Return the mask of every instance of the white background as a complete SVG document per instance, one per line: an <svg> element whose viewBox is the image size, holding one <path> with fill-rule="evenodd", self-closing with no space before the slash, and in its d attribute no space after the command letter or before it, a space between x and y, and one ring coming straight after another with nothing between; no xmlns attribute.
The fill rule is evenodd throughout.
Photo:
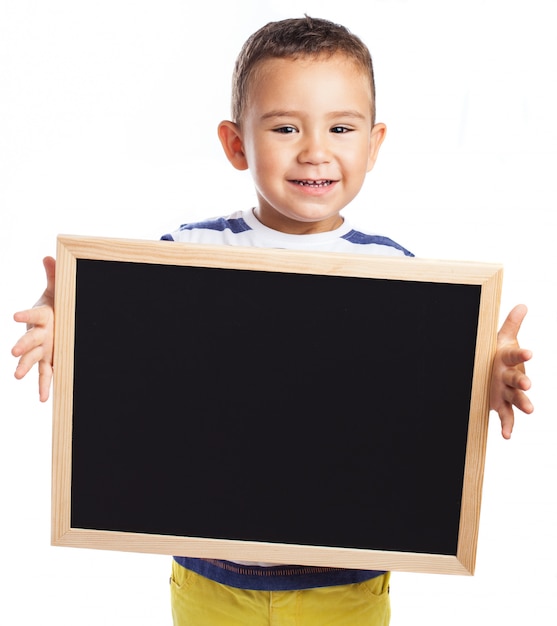
<svg viewBox="0 0 557 626"><path fill-rule="evenodd" d="M54 253L57 233L155 239L186 221L248 207L255 201L248 173L234 171L222 155L215 128L227 116L230 76L234 59L246 36L266 22L307 13L345 23L370 46L376 67L379 120L388 124L387 141L360 197L345 212L360 225L389 235L422 257L503 262L506 267L502 314L521 301L530 308L520 340L536 354L528 369L534 382L531 396L537 409L532 417L520 415L512 441L502 440L496 418L491 420L476 575L470 578L394 573L392 584L393 625L555 624L557 588L556 426L551 391L557 379L554 236L556 228L557 168L557 43L552 0L457 0L450 2L426 0L318 0L215 1L209 2L114 0L13 0L0 2L0 245L1 297L0 393L1 567L3 579L0 621L15 626L51 621L59 625L170 625L168 594L169 557L126 554L50 547L50 404L38 403L35 375L17 383L13 377L16 362L9 351L23 330L11 320L13 312L32 305L44 288L42 257ZM114 358L125 358L114 345Z"/></svg>

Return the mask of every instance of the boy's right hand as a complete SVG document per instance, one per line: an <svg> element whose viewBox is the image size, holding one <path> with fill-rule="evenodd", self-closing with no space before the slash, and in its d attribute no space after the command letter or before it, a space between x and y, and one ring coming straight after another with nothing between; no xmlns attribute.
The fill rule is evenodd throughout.
<svg viewBox="0 0 557 626"><path fill-rule="evenodd" d="M47 279L47 285L44 292L33 308L14 313L14 321L27 324L27 331L18 341L12 349L12 355L19 358L19 362L15 372L15 378L22 379L38 362L39 378L39 395L40 401L44 402L48 399L53 373L54 327L55 259L47 256L43 261Z"/></svg>

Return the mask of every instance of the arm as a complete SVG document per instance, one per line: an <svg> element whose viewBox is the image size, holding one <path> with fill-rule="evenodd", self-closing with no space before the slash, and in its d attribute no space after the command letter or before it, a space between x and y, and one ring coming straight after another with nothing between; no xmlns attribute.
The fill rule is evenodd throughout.
<svg viewBox="0 0 557 626"><path fill-rule="evenodd" d="M505 439L510 439L514 423L514 407L525 413L529 414L533 412L534 408L525 392L531 388L531 381L525 373L525 362L532 358L532 351L520 348L518 341L518 333L523 320L527 312L526 305L516 305L509 314L498 333L496 354L494 359L490 393L490 408L498 412L501 421L502 435Z"/></svg>
<svg viewBox="0 0 557 626"><path fill-rule="evenodd" d="M15 372L15 377L21 380L38 362L39 380L39 397L42 402L48 400L53 371L54 322L55 260L51 257L46 257L43 262L47 279L47 287L33 308L18 312L14 314L14 321L27 324L27 332L20 338L12 349L12 355L20 359Z"/></svg>

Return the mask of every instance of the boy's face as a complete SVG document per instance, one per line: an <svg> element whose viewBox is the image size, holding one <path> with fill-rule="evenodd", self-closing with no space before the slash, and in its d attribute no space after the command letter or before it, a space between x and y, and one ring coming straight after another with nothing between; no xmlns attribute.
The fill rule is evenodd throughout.
<svg viewBox="0 0 557 626"><path fill-rule="evenodd" d="M311 233L332 230L343 222L338 212L357 195L368 172L373 166L386 129L381 123L372 128L371 105L371 88L366 74L352 61L340 54L329 57L292 59L273 59L264 61L252 78L245 115L240 128L227 121L218 130L231 163L240 169L249 168L255 183L258 200L256 215L262 223L276 230L289 233Z"/></svg>

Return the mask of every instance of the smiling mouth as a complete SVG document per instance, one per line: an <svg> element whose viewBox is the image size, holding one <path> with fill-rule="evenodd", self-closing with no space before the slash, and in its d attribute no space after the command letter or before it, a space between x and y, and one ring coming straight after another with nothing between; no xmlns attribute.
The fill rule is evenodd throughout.
<svg viewBox="0 0 557 626"><path fill-rule="evenodd" d="M304 187L319 188L327 187L331 185L334 181L329 179L322 179L318 180L293 180L292 182L296 184Z"/></svg>

